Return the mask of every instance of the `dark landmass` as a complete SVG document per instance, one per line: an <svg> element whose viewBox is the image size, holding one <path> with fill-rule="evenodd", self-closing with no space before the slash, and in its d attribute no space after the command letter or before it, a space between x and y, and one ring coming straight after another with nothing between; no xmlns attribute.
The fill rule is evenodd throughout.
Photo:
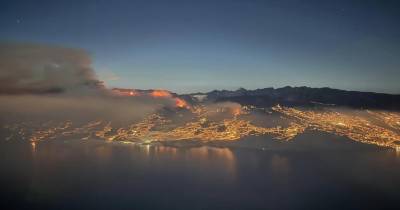
<svg viewBox="0 0 400 210"><path fill-rule="evenodd" d="M229 101L240 103L242 105L252 105L260 107L269 107L278 104L286 106L340 106L353 108L370 109L400 110L400 95L395 95L391 94L368 92L350 91L328 88L293 87L288 86L281 88L267 88L252 90L247 90L243 88L234 91L224 90L216 90L206 93L196 93L181 96L190 102L196 102L195 96L206 95L206 101L218 102Z"/></svg>

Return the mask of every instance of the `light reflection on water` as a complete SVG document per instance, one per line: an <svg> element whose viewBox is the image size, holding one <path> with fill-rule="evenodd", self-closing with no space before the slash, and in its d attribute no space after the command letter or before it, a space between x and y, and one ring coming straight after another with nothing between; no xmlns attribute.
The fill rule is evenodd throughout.
<svg viewBox="0 0 400 210"><path fill-rule="evenodd" d="M288 158L284 156L275 154L277 155L273 155L271 159L271 168L273 172L279 175L288 175L286 174L290 173L290 162Z"/></svg>
<svg viewBox="0 0 400 210"><path fill-rule="evenodd" d="M265 208L296 209L308 209L329 204L335 209L342 207L334 204L347 202L348 209L371 207L376 203L389 205L396 200L400 186L400 155L392 150L373 149L355 146L347 152L341 148L332 151L324 149L325 145L306 151L284 150L280 151L226 147L173 147L154 145L119 144L88 140L89 141L60 141L10 144L0 147L1 153L4 157L0 159L0 171L2 175L0 195L4 200L22 205L28 204L45 209L76 209L80 207L102 209L130 209L134 207L142 209L231 209ZM360 197L365 203L360 204Z"/></svg>
<svg viewBox="0 0 400 210"><path fill-rule="evenodd" d="M225 180L232 180L235 178L236 170L236 165L235 157L231 149L227 148L220 148L204 146L199 147L187 148L178 148L166 146L154 145L148 145L130 145L134 151L139 151L141 155L142 160L150 164L155 162L166 161L177 161L180 163L184 162L183 165L188 164L195 166L199 166L202 168L207 168L218 167L219 172L224 174Z"/></svg>
<svg viewBox="0 0 400 210"><path fill-rule="evenodd" d="M30 145L31 143L32 152L33 156L36 152L36 142L31 142Z"/></svg>

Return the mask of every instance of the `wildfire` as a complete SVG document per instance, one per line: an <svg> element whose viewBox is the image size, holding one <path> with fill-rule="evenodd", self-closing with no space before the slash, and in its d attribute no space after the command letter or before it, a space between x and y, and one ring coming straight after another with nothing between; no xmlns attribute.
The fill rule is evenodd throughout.
<svg viewBox="0 0 400 210"><path fill-rule="evenodd" d="M140 92L139 92L135 90L129 89L116 88L112 90L114 91L113 92L121 96L139 96L141 95Z"/></svg>
<svg viewBox="0 0 400 210"><path fill-rule="evenodd" d="M129 94L131 96L138 96L141 94L139 92L135 91L130 91Z"/></svg>
<svg viewBox="0 0 400 210"><path fill-rule="evenodd" d="M114 87L113 92L121 96L148 96L156 98L170 98L174 100L175 102L175 106L179 108L190 108L190 107L186 101L180 98L174 97L169 91L165 90L154 90L150 92L142 92L132 89L115 88Z"/></svg>
<svg viewBox="0 0 400 210"><path fill-rule="evenodd" d="M179 98L175 98L175 101L176 107L183 108L189 108L189 106L185 100Z"/></svg>
<svg viewBox="0 0 400 210"><path fill-rule="evenodd" d="M153 97L170 97L172 96L170 92L165 90L155 90L153 91L149 94Z"/></svg>
<svg viewBox="0 0 400 210"><path fill-rule="evenodd" d="M172 96L172 95L169 91L163 90L155 90L151 92L150 95L151 96L156 98L161 97L165 98L169 97L174 99L176 107L183 108L189 108L189 106L186 101L180 98L176 98Z"/></svg>

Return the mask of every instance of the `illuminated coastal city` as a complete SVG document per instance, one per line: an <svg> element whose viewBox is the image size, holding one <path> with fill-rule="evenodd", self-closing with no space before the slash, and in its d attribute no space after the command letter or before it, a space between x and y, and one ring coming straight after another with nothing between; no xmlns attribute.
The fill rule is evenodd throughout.
<svg viewBox="0 0 400 210"><path fill-rule="evenodd" d="M250 136L257 136L268 135L279 141L287 141L292 140L306 130L313 130L347 137L352 140L359 142L400 150L400 114L396 112L363 110L344 109L332 107L326 107L318 109L308 108L293 108L276 105L270 108L259 108L252 106L241 106L237 104L230 106L223 104L210 105L200 104L193 106L188 105L183 99L175 98L176 104L174 111L174 118L170 118L168 114L160 112L149 115L142 120L125 126L119 126L110 121L100 119L77 125L71 119L63 122L15 123L4 127L13 133L6 139L20 138L21 137L31 142L35 142L61 138L99 139L109 141L129 142L150 144L158 142L175 141L196 140L200 142L225 141L234 141ZM157 97L171 96L159 91L151 94ZM255 116L262 119L263 123L252 123ZM274 122L274 126L265 126L269 123Z"/></svg>
<svg viewBox="0 0 400 210"><path fill-rule="evenodd" d="M0 8L0 210L88 210L239 210L260 209L283 210L339 210L399 209L400 167L400 0L207 0L30 0L1 0Z"/></svg>

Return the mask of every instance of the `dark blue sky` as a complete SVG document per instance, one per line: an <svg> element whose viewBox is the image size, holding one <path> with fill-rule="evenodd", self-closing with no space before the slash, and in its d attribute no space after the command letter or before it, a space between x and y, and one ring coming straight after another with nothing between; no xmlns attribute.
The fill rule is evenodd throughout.
<svg viewBox="0 0 400 210"><path fill-rule="evenodd" d="M206 0L192 1L71 1L10 0L0 2L0 41L13 42L28 42L59 45L86 49L92 56L95 70L110 87L156 88L164 88L179 92L207 91L213 89L235 89L240 87L251 88L291 86L331 87L345 89L400 93L400 4L396 1L342 0L322 1L289 1L285 0L269 1Z"/></svg>

